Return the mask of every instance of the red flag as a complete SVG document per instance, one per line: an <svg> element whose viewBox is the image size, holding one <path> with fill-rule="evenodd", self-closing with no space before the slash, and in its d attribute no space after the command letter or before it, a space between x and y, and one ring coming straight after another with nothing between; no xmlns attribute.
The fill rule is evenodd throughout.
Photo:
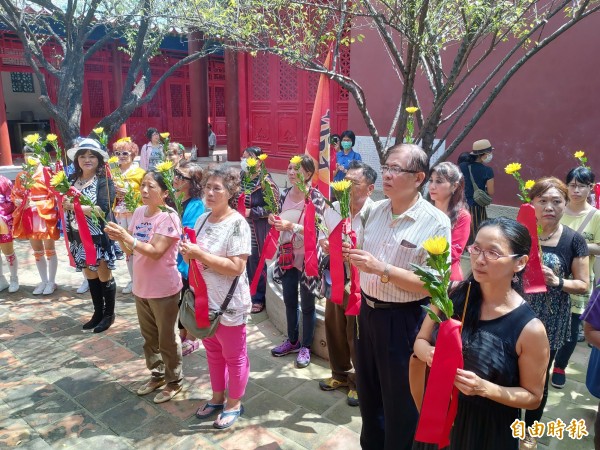
<svg viewBox="0 0 600 450"><path fill-rule="evenodd" d="M305 154L312 158L317 168L317 176L312 177L312 185L320 191L326 199L330 199L330 146L329 142L330 136L330 80L325 74L321 74L320 77L312 114L305 151ZM324 64L325 68L330 68L331 54L330 49Z"/></svg>

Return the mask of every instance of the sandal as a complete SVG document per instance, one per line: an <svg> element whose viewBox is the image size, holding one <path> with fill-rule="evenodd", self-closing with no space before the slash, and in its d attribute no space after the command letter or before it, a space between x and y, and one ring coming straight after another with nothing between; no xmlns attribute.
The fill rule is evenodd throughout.
<svg viewBox="0 0 600 450"><path fill-rule="evenodd" d="M198 350L200 345L199 340L192 341L187 339L186 344L186 346L182 345L182 356L186 356Z"/></svg>
<svg viewBox="0 0 600 450"><path fill-rule="evenodd" d="M265 303L255 303L253 304L252 305L251 314L256 314L262 312L265 308Z"/></svg>
<svg viewBox="0 0 600 450"><path fill-rule="evenodd" d="M160 392L159 394L155 396L153 402L156 404L158 404L166 402L170 400L177 394L182 390L182 385L180 385L176 388L171 390L166 390L166 389Z"/></svg>
<svg viewBox="0 0 600 450"><path fill-rule="evenodd" d="M201 419L205 419L223 410L224 404L213 404L207 401L204 406L198 409L195 414L197 418Z"/></svg>
<svg viewBox="0 0 600 450"><path fill-rule="evenodd" d="M244 412L244 406L241 404L240 409L228 411L221 412L213 424L214 428L221 429L225 429L231 427ZM220 424L219 422L224 419L228 418L233 416L233 420L224 424Z"/></svg>

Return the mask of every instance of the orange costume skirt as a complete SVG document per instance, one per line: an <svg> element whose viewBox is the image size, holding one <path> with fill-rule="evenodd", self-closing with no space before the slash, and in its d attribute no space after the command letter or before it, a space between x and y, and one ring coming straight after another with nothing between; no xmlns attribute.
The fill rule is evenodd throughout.
<svg viewBox="0 0 600 450"><path fill-rule="evenodd" d="M58 220L58 213L55 195L49 191L44 182L43 174L40 166L34 175L34 183L30 190L24 189L22 183L21 176L25 172L20 172L17 176L15 181L13 195L12 193L13 201L20 199L22 203L13 210L13 237L17 239L28 239L43 240L47 239L58 240L61 235L57 226Z"/></svg>

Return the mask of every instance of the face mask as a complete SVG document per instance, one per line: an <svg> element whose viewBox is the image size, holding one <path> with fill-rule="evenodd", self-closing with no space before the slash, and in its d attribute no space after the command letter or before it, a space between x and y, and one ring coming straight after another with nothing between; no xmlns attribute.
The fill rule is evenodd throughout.
<svg viewBox="0 0 600 450"><path fill-rule="evenodd" d="M481 161L485 163L490 163L492 161L493 157L493 156L490 152L483 157Z"/></svg>
<svg viewBox="0 0 600 450"><path fill-rule="evenodd" d="M241 165L241 169L245 172L249 171L248 170L247 158L242 158L240 163Z"/></svg>
<svg viewBox="0 0 600 450"><path fill-rule="evenodd" d="M351 149L352 147L352 142L350 141L342 141L341 143L341 147L345 150Z"/></svg>

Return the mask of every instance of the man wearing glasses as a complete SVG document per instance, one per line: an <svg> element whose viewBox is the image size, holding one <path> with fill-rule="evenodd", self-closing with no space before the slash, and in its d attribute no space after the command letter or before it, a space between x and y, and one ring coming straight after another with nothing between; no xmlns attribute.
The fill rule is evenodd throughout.
<svg viewBox="0 0 600 450"><path fill-rule="evenodd" d="M350 262L361 271L360 282L362 293L362 302L355 339L357 386L362 419L361 444L363 449L407 450L411 448L418 417L417 411L410 393L408 368L414 342L424 316L423 306L429 303L428 294L419 278L413 272L411 264L426 265L427 253L421 244L432 236L443 236L451 243L449 218L422 197L419 191L426 179L429 170L428 157L420 147L410 144L400 144L389 149L386 162L382 167L383 191L388 198L375 204L366 222L362 238L362 249L352 249L347 252Z"/></svg>

